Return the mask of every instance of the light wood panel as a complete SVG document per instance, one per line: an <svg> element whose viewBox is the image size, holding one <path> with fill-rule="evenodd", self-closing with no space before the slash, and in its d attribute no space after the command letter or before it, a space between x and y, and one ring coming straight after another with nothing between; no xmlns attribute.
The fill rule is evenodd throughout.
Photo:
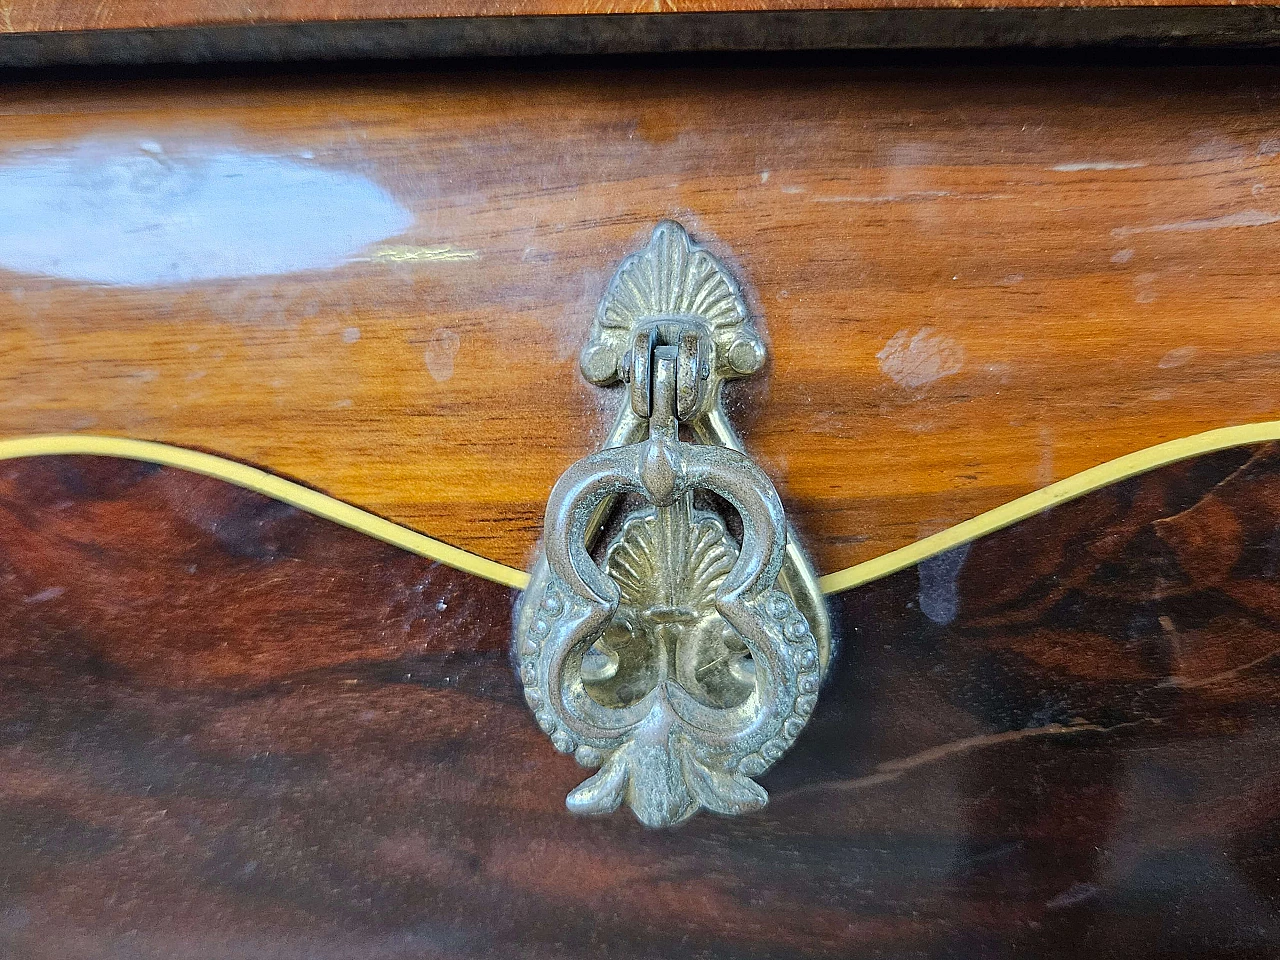
<svg viewBox="0 0 1280 960"><path fill-rule="evenodd" d="M719 65L702 69L657 62L612 70L463 68L419 73L8 85L0 96L0 196L26 174L88 156L121 157L131 180L102 190L180 221L213 156L258 157L371 182L409 213L412 224L319 270L153 286L71 280L13 270L0 274L0 436L75 431L146 438L211 450L270 468L452 543L514 566L526 562L553 479L603 436L617 398L584 385L575 358L611 269L664 217L676 217L736 266L764 320L774 362L730 402L751 449L778 483L823 572L880 554L1079 470L1144 446L1209 428L1280 417L1280 342L1275 315L1280 283L1280 71L1268 67L1149 70L921 69ZM253 253L252 241L194 216L186 227ZM326 194L297 190L297 210L329 203ZM302 217L299 244L325 227ZM67 249L84 241L67 220Z"/></svg>

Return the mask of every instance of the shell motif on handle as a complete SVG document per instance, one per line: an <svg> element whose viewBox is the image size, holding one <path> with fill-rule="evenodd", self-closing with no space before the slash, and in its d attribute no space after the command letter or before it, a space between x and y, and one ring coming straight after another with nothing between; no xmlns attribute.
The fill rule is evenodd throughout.
<svg viewBox="0 0 1280 960"><path fill-rule="evenodd" d="M719 407L720 382L734 370L727 354L745 342L759 342L742 309L737 329L714 337L696 314L674 314L669 303L682 282L708 286L707 261L741 301L726 271L675 224L663 223L646 251L622 267L668 273L663 305L633 311L630 330L615 342L635 344L614 365L632 389L609 446L571 466L554 487L547 507L543 549L516 616L515 655L527 702L555 747L598 771L569 795L566 805L577 814L609 813L625 802L646 826L672 826L703 810L739 815L765 806L768 794L754 780L786 752L812 715L830 648L829 627L813 573L792 540L781 502L771 482L740 448ZM607 295L599 317L617 318L618 304ZM681 278L680 265L699 264L698 276ZM632 507L613 524L610 515L620 502ZM709 441L692 443L679 438L682 423L689 434ZM599 361L598 336L583 356ZM602 531L612 534L603 550L593 550Z"/></svg>

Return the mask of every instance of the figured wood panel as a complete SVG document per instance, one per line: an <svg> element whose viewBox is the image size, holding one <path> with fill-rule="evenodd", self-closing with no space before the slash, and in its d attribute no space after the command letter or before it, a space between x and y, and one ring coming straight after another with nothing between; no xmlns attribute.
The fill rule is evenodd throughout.
<svg viewBox="0 0 1280 960"><path fill-rule="evenodd" d="M511 593L214 480L102 458L43 458L0 467L0 953L29 960L500 957L571 958L959 958L1093 960L1272 958L1280 933L1280 598L1275 531L1280 521L1280 451L1272 446L1228 451L1134 478L833 601L842 644L812 720L791 751L762 780L773 798L765 811L733 819L701 814L674 831L646 831L625 809L605 818L573 818L562 799L588 773L554 750L530 717L508 656Z"/></svg>
<svg viewBox="0 0 1280 960"><path fill-rule="evenodd" d="M619 398L584 384L575 359L609 275L661 217L675 217L735 267L770 339L772 365L729 399L750 448L774 478L823 573L880 554L1082 469L1168 438L1280 416L1280 198L1280 70L1271 68L907 68L653 61L624 68L464 67L418 72L9 84L0 102L0 334L0 437L75 431L155 439L251 461L500 562L525 565L553 479L602 439Z"/></svg>

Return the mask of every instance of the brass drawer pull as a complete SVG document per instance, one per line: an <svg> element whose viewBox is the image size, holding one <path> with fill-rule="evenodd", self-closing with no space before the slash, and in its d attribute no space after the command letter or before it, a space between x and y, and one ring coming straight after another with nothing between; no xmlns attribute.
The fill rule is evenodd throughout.
<svg viewBox="0 0 1280 960"><path fill-rule="evenodd" d="M723 380L752 374L766 357L737 285L726 269L673 221L656 227L647 248L623 262L603 299L581 365L587 378L598 384L625 382L630 394L603 449L571 466L553 487L546 514L543 546L516 618L516 655L527 701L556 748L600 771L570 793L566 805L576 813L607 813L625 801L645 825L670 826L705 808L728 815L758 810L768 795L754 780L788 750L811 715L830 652L830 625L814 572L797 547L773 484L744 452L720 405ZM740 543L718 512L726 504L741 522ZM612 535L599 563L592 555L593 543L606 531ZM637 505L618 523L609 520L624 498ZM681 440L681 427L698 442Z"/></svg>

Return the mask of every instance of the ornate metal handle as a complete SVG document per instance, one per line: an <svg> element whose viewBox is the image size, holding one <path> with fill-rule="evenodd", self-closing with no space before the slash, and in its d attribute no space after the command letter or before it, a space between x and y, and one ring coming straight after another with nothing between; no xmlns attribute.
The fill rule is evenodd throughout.
<svg viewBox="0 0 1280 960"><path fill-rule="evenodd" d="M732 815L764 807L768 794L750 778L760 775L790 747L811 715L830 652L829 624L815 575L793 540L777 492L746 455L719 405L722 380L755 372L764 362L764 350L733 277L675 222L657 226L646 250L624 261L602 303L581 365L593 383L627 382L631 390L605 448L569 467L552 491L546 514L543 549L516 618L516 654L526 699L555 747L600 770L570 794L566 805L576 813L607 813L625 801L648 826L672 826L701 809ZM613 532L599 564L592 553L600 531ZM619 501L639 504L618 523L609 521ZM728 524L717 512L727 506L737 518ZM700 443L679 439L682 424Z"/></svg>

